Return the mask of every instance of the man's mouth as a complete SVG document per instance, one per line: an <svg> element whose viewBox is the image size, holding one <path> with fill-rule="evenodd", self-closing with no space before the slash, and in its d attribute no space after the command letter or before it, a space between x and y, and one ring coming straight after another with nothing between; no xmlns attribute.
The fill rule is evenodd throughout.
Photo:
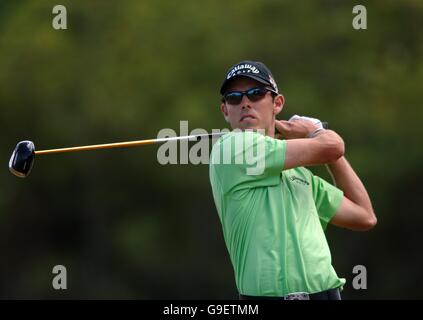
<svg viewBox="0 0 423 320"><path fill-rule="evenodd" d="M243 115L240 120L241 121L247 120L256 119L254 116L250 115Z"/></svg>

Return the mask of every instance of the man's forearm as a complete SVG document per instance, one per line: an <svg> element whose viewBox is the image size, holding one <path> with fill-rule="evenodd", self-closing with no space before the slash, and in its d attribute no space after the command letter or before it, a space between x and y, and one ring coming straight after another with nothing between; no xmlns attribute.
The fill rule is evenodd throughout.
<svg viewBox="0 0 423 320"><path fill-rule="evenodd" d="M345 197L374 215L372 205L368 194L362 182L344 156L343 156L333 163L327 165L328 170L332 177L336 186L344 192Z"/></svg>

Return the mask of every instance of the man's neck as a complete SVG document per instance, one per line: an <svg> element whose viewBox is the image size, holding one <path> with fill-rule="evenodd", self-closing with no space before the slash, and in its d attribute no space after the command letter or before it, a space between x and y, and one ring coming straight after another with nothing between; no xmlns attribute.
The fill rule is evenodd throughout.
<svg viewBox="0 0 423 320"><path fill-rule="evenodd" d="M268 136L272 138L275 138L275 120L274 117L270 125L270 127L266 128L265 127L265 132L266 136Z"/></svg>
<svg viewBox="0 0 423 320"><path fill-rule="evenodd" d="M268 136L272 138L275 138L275 128L274 126L270 128L267 128L265 132L266 132L266 136Z"/></svg>

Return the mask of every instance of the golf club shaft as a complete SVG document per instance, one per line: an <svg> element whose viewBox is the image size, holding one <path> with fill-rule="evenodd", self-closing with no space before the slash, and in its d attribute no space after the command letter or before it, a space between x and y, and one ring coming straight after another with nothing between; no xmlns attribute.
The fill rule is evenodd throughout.
<svg viewBox="0 0 423 320"><path fill-rule="evenodd" d="M215 133L195 135L184 136L163 138L142 140L132 141L113 143L92 145L72 147L46 150L35 151L35 154L38 155L70 152L83 151L115 148L132 147L159 143L171 141L184 140L197 140L201 138L207 137L209 138L221 136L224 132L218 132L220 133Z"/></svg>

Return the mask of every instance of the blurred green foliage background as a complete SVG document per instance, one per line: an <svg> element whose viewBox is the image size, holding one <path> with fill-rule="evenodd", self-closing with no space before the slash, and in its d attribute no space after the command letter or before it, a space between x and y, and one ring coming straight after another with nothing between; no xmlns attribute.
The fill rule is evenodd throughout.
<svg viewBox="0 0 423 320"><path fill-rule="evenodd" d="M279 1L275 0L203 1L126 0L122 1L21 1L1 0L0 8L0 161L3 165L0 176L0 298L82 298L154 299L161 298L237 299L237 293L231 264L224 243L209 184L207 165L159 165L156 156L157 146L41 156L36 161L31 175L24 180L12 176L6 167L17 141L31 139L39 149L154 138L162 127L179 131L179 121L188 120L190 129L228 128L219 111L219 87L226 71L232 64L245 59L261 60L270 67L287 102L280 118L287 119L295 113L325 119L345 140L347 157L367 187L379 220L377 227L370 232L360 233L329 227L327 233L337 274L348 279L342 296L347 299L423 298L422 215L421 204L423 113L422 102L423 64L423 2L418 0L386 1ZM68 275L68 290L57 291L52 288L52 267L58 264L66 265ZM52 8L58 4L66 5L69 29L59 31L52 28ZM352 29L353 5L362 4L367 6L368 30ZM368 274L368 290L353 290L354 265L366 265ZM330 179L324 168L312 168L314 172Z"/></svg>

